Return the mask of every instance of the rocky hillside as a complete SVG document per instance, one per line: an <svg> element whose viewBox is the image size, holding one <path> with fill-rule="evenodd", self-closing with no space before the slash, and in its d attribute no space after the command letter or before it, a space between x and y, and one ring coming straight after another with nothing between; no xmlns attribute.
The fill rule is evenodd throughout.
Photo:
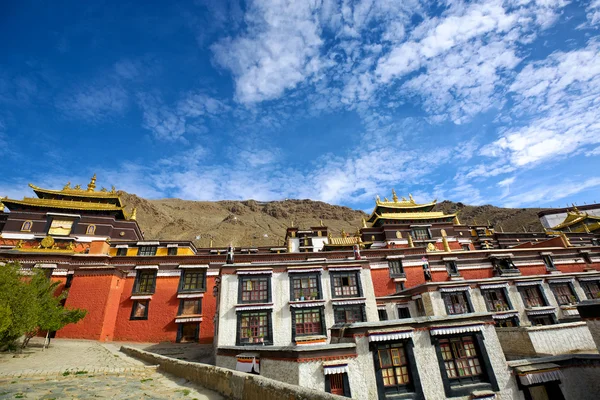
<svg viewBox="0 0 600 400"><path fill-rule="evenodd" d="M214 202L173 199L147 200L128 193L121 193L121 197L128 209L138 207L137 219L147 239L174 239L191 240L198 246L207 247L212 239L214 246L225 246L231 242L237 245L263 245L282 244L286 229L293 221L294 226L305 227L316 226L322 221L336 236L343 229L347 232L354 232L362 225L362 218L368 216L361 211L311 200L291 200L267 202L247 201L222 201ZM541 227L536 214L540 209L508 209L491 206L467 206L463 204L444 201L436 206L437 210L448 212L460 211L459 217L462 223L472 223L485 224L488 220L498 228L502 226L506 232L525 229L540 231Z"/></svg>

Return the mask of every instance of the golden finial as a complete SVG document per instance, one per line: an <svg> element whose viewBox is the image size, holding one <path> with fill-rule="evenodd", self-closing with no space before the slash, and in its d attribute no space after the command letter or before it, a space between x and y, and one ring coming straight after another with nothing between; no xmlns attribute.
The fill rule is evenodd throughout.
<svg viewBox="0 0 600 400"><path fill-rule="evenodd" d="M412 237L412 235L410 234L408 234L408 243L409 247L413 248L415 247L414 244Z"/></svg>
<svg viewBox="0 0 600 400"><path fill-rule="evenodd" d="M73 189L76 190L82 190L81 187L82 186L78 184L76 185L75 185Z"/></svg>
<svg viewBox="0 0 600 400"><path fill-rule="evenodd" d="M389 202L389 199L386 197L384 197L384 202Z"/></svg>
<svg viewBox="0 0 600 400"><path fill-rule="evenodd" d="M446 237L447 235L446 231L444 230L446 229L441 229L440 233L442 237Z"/></svg>
<svg viewBox="0 0 600 400"><path fill-rule="evenodd" d="M138 208L134 207L131 215L130 216L129 220L136 220L137 216L137 209Z"/></svg>
<svg viewBox="0 0 600 400"><path fill-rule="evenodd" d="M96 174L94 174L90 182L87 187L87 191L94 191L96 187L96 183L95 185L96 179Z"/></svg>
<svg viewBox="0 0 600 400"><path fill-rule="evenodd" d="M449 243L445 234L442 237L442 239L445 253L446 252L451 252L451 250L449 244Z"/></svg>
<svg viewBox="0 0 600 400"><path fill-rule="evenodd" d="M102 187L100 191L103 192L107 192L107 189L104 187Z"/></svg>
<svg viewBox="0 0 600 400"><path fill-rule="evenodd" d="M362 219L362 226L363 228L367 228L366 221L364 217Z"/></svg>
<svg viewBox="0 0 600 400"><path fill-rule="evenodd" d="M356 237L360 238L361 234L360 230L358 227L355 233L355 237Z"/></svg>
<svg viewBox="0 0 600 400"><path fill-rule="evenodd" d="M400 199L404 202L407 202L407 199L404 197L403 197Z"/></svg>
<svg viewBox="0 0 600 400"><path fill-rule="evenodd" d="M116 193L116 189L114 185L111 187L111 193Z"/></svg>
<svg viewBox="0 0 600 400"><path fill-rule="evenodd" d="M332 234L330 231L327 236L330 242L332 239Z"/></svg>
<svg viewBox="0 0 600 400"><path fill-rule="evenodd" d="M344 229L342 229L341 233L341 237L344 238L348 237L347 236L347 235Z"/></svg>
<svg viewBox="0 0 600 400"><path fill-rule="evenodd" d="M63 189L63 191L67 190L71 190L70 181L63 187L62 191Z"/></svg>
<svg viewBox="0 0 600 400"><path fill-rule="evenodd" d="M414 204L415 202L414 198L413 198L412 194L409 193L409 196L410 202Z"/></svg>
<svg viewBox="0 0 600 400"><path fill-rule="evenodd" d="M213 239L210 239L209 246L209 248L212 248L213 246Z"/></svg>
<svg viewBox="0 0 600 400"><path fill-rule="evenodd" d="M573 208L573 212L579 214L580 212L577 207L573 202L572 204Z"/></svg>
<svg viewBox="0 0 600 400"><path fill-rule="evenodd" d="M394 188L393 190L392 188L392 196L393 200L395 203L398 202L398 198L396 193Z"/></svg>
<svg viewBox="0 0 600 400"><path fill-rule="evenodd" d="M378 194L376 197L376 202L379 203L380 201L380 197Z"/></svg>
<svg viewBox="0 0 600 400"><path fill-rule="evenodd" d="M323 221L321 218L320 222L320 226L323 227L324 227Z"/></svg>
<svg viewBox="0 0 600 400"><path fill-rule="evenodd" d="M4 206L2 202L2 198L0 198L0 212L3 212L4 208Z"/></svg>

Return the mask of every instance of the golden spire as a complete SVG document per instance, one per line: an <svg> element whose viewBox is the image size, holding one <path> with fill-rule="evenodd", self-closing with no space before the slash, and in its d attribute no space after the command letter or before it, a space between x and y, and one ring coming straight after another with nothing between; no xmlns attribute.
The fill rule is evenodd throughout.
<svg viewBox="0 0 600 400"><path fill-rule="evenodd" d="M116 189L114 185L111 187L111 193L116 193Z"/></svg>
<svg viewBox="0 0 600 400"><path fill-rule="evenodd" d="M213 239L210 239L209 246L209 248L212 248L213 246Z"/></svg>
<svg viewBox="0 0 600 400"><path fill-rule="evenodd" d="M0 196L0 212L3 212L4 208L4 206L2 202L2 198Z"/></svg>
<svg viewBox="0 0 600 400"><path fill-rule="evenodd" d="M137 209L138 208L134 207L131 215L130 216L129 220L133 220L135 221L137 217Z"/></svg>
<svg viewBox="0 0 600 400"><path fill-rule="evenodd" d="M341 237L344 238L348 237L347 236L347 235L344 229L342 229L341 233Z"/></svg>
<svg viewBox="0 0 600 400"><path fill-rule="evenodd" d="M412 235L410 234L407 235L408 239L408 243L409 247L413 248L414 246L415 248L414 243L412 237Z"/></svg>
<svg viewBox="0 0 600 400"><path fill-rule="evenodd" d="M398 201L398 197L395 191L395 189L392 189L392 197L394 202L397 203Z"/></svg>
<svg viewBox="0 0 600 400"><path fill-rule="evenodd" d="M324 227L323 221L321 218L320 222L320 226L323 227Z"/></svg>
<svg viewBox="0 0 600 400"><path fill-rule="evenodd" d="M442 239L445 253L446 252L451 252L451 251L447 238L444 231L444 236L443 234Z"/></svg>
<svg viewBox="0 0 600 400"><path fill-rule="evenodd" d="M378 194L376 197L376 202L379 203L380 202L380 198Z"/></svg>
<svg viewBox="0 0 600 400"><path fill-rule="evenodd" d="M362 226L363 228L367 228L366 221L364 217L362 219Z"/></svg>
<svg viewBox="0 0 600 400"><path fill-rule="evenodd" d="M87 187L87 191L94 191L96 187L96 174L94 174L90 182Z"/></svg>
<svg viewBox="0 0 600 400"><path fill-rule="evenodd" d="M389 202L389 199L386 197L384 197L384 202Z"/></svg>
<svg viewBox="0 0 600 400"><path fill-rule="evenodd" d="M415 204L415 201L412 195L412 194L409 193L409 198L411 203Z"/></svg>
<svg viewBox="0 0 600 400"><path fill-rule="evenodd" d="M63 187L62 191L63 189L63 191L67 190L71 190L70 181Z"/></svg>

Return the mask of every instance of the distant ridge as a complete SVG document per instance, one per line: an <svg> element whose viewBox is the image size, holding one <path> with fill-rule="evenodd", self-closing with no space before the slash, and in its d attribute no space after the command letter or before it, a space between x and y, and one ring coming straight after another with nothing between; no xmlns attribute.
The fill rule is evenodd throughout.
<svg viewBox="0 0 600 400"><path fill-rule="evenodd" d="M132 194L120 192L121 197L128 208L137 207L137 219L147 239L167 239L190 240L200 247L208 247L212 238L214 247L223 247L231 242L237 246L282 245L286 228L293 222L296 227L318 226L321 220L334 236L339 236L342 229L349 233L355 232L362 224L362 218L367 216L364 212L346 207L310 200L292 200L261 202L252 200L240 201L196 201L172 199L147 200ZM446 201L437 204L435 210L449 212L459 211L460 223L475 224L487 224L488 221L500 231L501 227L507 232L522 231L543 231L537 216L538 208L524 208L516 209L495 207L490 205L472 206Z"/></svg>

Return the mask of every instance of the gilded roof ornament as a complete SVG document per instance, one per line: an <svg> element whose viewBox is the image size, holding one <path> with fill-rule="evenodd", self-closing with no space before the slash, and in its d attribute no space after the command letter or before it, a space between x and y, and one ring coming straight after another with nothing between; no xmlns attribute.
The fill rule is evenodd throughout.
<svg viewBox="0 0 600 400"><path fill-rule="evenodd" d="M137 209L138 208L134 207L131 215L130 216L129 220L136 220L137 216Z"/></svg>
<svg viewBox="0 0 600 400"><path fill-rule="evenodd" d="M68 190L72 190L71 186L69 185L71 184L70 181L63 187L62 191L63 190L64 191Z"/></svg>
<svg viewBox="0 0 600 400"><path fill-rule="evenodd" d="M87 191L94 191L96 187L96 174L94 174L90 181L90 182L87 187Z"/></svg>
<svg viewBox="0 0 600 400"><path fill-rule="evenodd" d="M81 187L82 186L78 184L72 189L77 190L79 191L82 190Z"/></svg>
<svg viewBox="0 0 600 400"><path fill-rule="evenodd" d="M107 193L105 192L109 191L104 187L102 187L100 191L101 192Z"/></svg>
<svg viewBox="0 0 600 400"><path fill-rule="evenodd" d="M395 191L395 189L392 189L392 197L394 202L397 203L398 201L398 197Z"/></svg>
<svg viewBox="0 0 600 400"><path fill-rule="evenodd" d="M447 252L451 252L451 247L450 249L449 243L446 236L444 235L442 238L443 245L444 247L444 251Z"/></svg>
<svg viewBox="0 0 600 400"><path fill-rule="evenodd" d="M341 233L341 237L344 238L348 237L347 236L347 235L344 229L342 229Z"/></svg>
<svg viewBox="0 0 600 400"><path fill-rule="evenodd" d="M416 204L414 199L412 195L412 194L409 193L409 198L411 203Z"/></svg>
<svg viewBox="0 0 600 400"><path fill-rule="evenodd" d="M323 221L321 218L320 222L320 226L323 227L324 227Z"/></svg>
<svg viewBox="0 0 600 400"><path fill-rule="evenodd" d="M408 243L409 247L413 248L415 247L414 244L412 237L413 236L409 233L407 237L408 237Z"/></svg>
<svg viewBox="0 0 600 400"><path fill-rule="evenodd" d="M453 223L455 225L460 225L460 222L457 214L454 218Z"/></svg>
<svg viewBox="0 0 600 400"><path fill-rule="evenodd" d="M116 189L114 185L111 187L111 193L114 193L112 194L116 193Z"/></svg>
<svg viewBox="0 0 600 400"><path fill-rule="evenodd" d="M363 228L367 228L366 221L364 217L362 219L362 226Z"/></svg>
<svg viewBox="0 0 600 400"><path fill-rule="evenodd" d="M389 199L386 197L384 197L384 202L389 202Z"/></svg>

